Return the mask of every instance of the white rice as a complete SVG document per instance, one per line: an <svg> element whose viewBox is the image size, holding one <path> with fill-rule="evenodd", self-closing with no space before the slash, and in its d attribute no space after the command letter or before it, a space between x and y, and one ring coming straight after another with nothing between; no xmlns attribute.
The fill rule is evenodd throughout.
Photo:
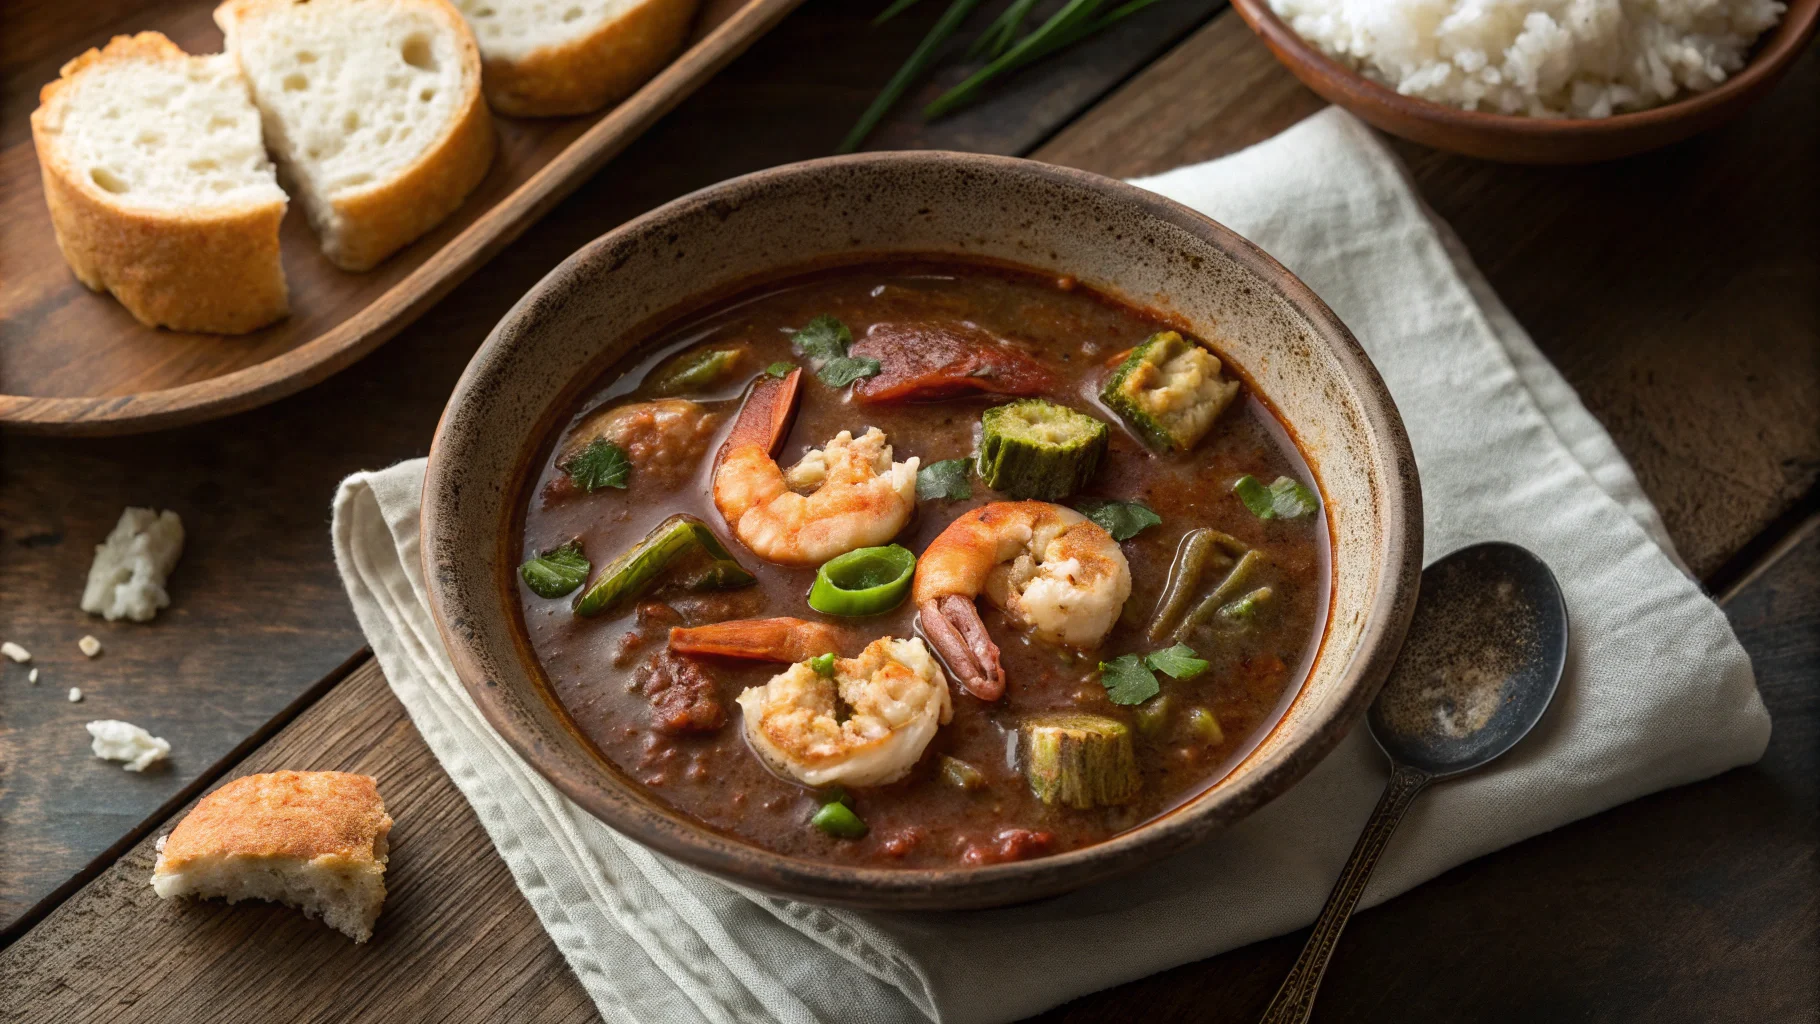
<svg viewBox="0 0 1820 1024"><path fill-rule="evenodd" d="M1684 93L1708 90L1740 69L1755 39L1779 20L1786 6L1776 0L1270 0L1273 9L1290 27L1329 56L1403 94L1471 110L1543 117L1600 117L1657 106Z"/></svg>

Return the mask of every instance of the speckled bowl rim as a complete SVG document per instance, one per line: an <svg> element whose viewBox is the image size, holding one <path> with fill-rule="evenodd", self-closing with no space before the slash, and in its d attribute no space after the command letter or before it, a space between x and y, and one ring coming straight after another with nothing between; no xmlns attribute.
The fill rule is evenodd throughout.
<svg viewBox="0 0 1820 1024"><path fill-rule="evenodd" d="M420 550L431 610L455 671L484 717L513 750L571 800L614 830L668 856L736 883L812 902L882 909L957 909L997 906L1055 895L1149 864L1210 837L1289 789L1331 751L1361 718L1395 661L1414 609L1421 571L1423 515L1414 455L1399 414L1380 376L1349 330L1311 290L1261 249L1208 217L1157 194L1092 173L1014 158L936 151L864 153L786 165L728 180L670 202L589 243L551 271L493 329L458 382L433 439L424 483ZM1229 779L1157 818L1095 845L1026 861L977 867L928 869L860 868L784 856L713 830L676 812L658 813L619 789L634 786L603 765L586 778L564 772L544 758L543 737L513 715L486 663L514 664L536 689L525 643L510 651L486 651L451 626L474 616L512 615L491 586L471 594L435 572L447 516L452 534L460 485L446 459L450 412L465 403L502 359L501 332L529 308L590 284L590 258L628 236L666 231L669 224L754 194L793 176L818 175L838 168L907 162L969 163L996 174L1028 175L1070 188L1093 190L1135 212L1179 228L1223 252L1302 314L1358 393L1377 474L1387 484L1378 494L1382 527L1375 537L1378 569L1366 619L1324 715L1305 720L1308 735L1283 748L1272 763ZM523 439L521 465L541 451L541 436Z"/></svg>

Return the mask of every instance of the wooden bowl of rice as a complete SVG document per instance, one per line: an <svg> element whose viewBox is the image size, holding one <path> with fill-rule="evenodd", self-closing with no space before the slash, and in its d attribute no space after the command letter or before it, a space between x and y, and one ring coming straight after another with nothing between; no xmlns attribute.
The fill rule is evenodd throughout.
<svg viewBox="0 0 1820 1024"><path fill-rule="evenodd" d="M1299 80L1324 98L1386 132L1439 149L1495 161L1529 164L1575 164L1623 158L1682 140L1729 120L1767 92L1803 53L1820 19L1820 0L1786 0L1786 11L1747 51L1742 68L1704 91L1686 92L1659 106L1601 116L1537 116L1470 110L1401 93L1332 58L1284 22L1266 0L1232 0L1242 18Z"/></svg>

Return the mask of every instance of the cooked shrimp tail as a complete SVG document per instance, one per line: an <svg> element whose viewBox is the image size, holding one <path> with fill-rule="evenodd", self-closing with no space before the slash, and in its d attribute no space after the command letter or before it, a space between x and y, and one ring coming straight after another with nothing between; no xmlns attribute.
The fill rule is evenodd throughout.
<svg viewBox="0 0 1820 1024"><path fill-rule="evenodd" d="M854 549L885 544L904 527L914 510L918 458L893 463L892 448L881 431L871 427L857 437L845 429L786 471L776 461L799 401L802 376L800 367L782 379L763 377L753 387L717 459L713 483L714 502L736 537L762 559L785 564L814 565Z"/></svg>
<svg viewBox="0 0 1820 1024"><path fill-rule="evenodd" d="M788 663L803 661L825 653L839 653L843 636L842 630L829 624L790 617L734 620L693 627L672 627L669 636L669 648L680 653Z"/></svg>
<svg viewBox="0 0 1820 1024"><path fill-rule="evenodd" d="M972 600L955 594L946 594L926 601L919 608L919 619L926 637L969 692L983 700L997 700L1005 690L1005 675L1000 663L999 650L988 634Z"/></svg>
<svg viewBox="0 0 1820 1024"><path fill-rule="evenodd" d="M1006 683L997 648L989 637L973 603L980 596L1002 610L1013 625L1030 629L1044 641L1084 650L1097 647L1112 628L1131 590L1130 568L1117 542L1102 528L1072 509L1042 501L992 502L957 517L921 554L912 588L921 623L931 643L970 692L988 701L1002 696Z"/></svg>
<svg viewBox="0 0 1820 1024"><path fill-rule="evenodd" d="M753 444L763 449L767 456L774 458L786 439L800 403L803 371L799 366L781 379L762 374L751 388L716 459L717 468L736 449Z"/></svg>

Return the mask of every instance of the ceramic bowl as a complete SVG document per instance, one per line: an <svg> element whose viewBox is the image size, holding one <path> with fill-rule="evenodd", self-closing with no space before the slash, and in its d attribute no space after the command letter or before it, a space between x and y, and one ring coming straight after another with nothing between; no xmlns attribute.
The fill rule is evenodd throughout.
<svg viewBox="0 0 1820 1024"><path fill-rule="evenodd" d="M814 901L869 907L958 908L1014 903L1057 893L1151 862L1212 835L1288 789L1331 749L1363 714L1394 660L1411 615L1419 581L1423 523L1415 464L1400 418L1378 375L1348 330L1308 288L1247 240L1183 206L1114 180L1028 161L962 154L921 152L858 155L785 166L723 183L670 203L596 240L559 265L504 317L466 368L438 427L425 480L421 552L432 608L457 673L492 726L524 759L573 801L621 833L700 869L767 891ZM1074 278L1111 295L1179 320L1221 348L1288 422L1323 490L1333 544L1330 615L1312 672L1280 723L1227 778L1163 816L1093 847L1011 864L934 870L862 869L781 856L711 829L669 807L596 753L555 701L525 638L516 594L519 512L551 432L565 420L587 385L663 323L765 280L820 266L909 254L1007 262Z"/></svg>
<svg viewBox="0 0 1820 1024"><path fill-rule="evenodd" d="M1716 87L1652 109L1603 118L1547 119L1469 111L1403 95L1332 60L1279 19L1266 0L1233 0L1234 8L1275 55L1303 83L1324 98L1386 132L1442 150L1496 161L1527 164L1577 164L1627 157L1679 141L1728 121L1767 92L1802 54L1820 19L1820 0L1789 0L1782 20L1759 40L1743 69Z"/></svg>

